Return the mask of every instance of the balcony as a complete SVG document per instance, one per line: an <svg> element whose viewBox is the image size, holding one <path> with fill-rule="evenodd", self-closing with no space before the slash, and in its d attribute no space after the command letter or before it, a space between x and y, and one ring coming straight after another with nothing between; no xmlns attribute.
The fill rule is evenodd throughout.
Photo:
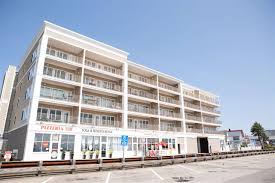
<svg viewBox="0 0 275 183"><path fill-rule="evenodd" d="M36 120L42 122L60 123L69 124L77 124L77 117L73 116L61 115L61 114L59 115L57 114L53 115L45 114L43 115L37 115L37 116Z"/></svg>
<svg viewBox="0 0 275 183"><path fill-rule="evenodd" d="M204 132L204 133L209 134L218 134L222 135L225 133L222 131L218 131L214 129L206 129L205 127Z"/></svg>
<svg viewBox="0 0 275 183"><path fill-rule="evenodd" d="M158 130L159 126L157 125L146 124L132 123L128 122L128 127L129 129L142 130Z"/></svg>
<svg viewBox="0 0 275 183"><path fill-rule="evenodd" d="M186 132L193 133L202 133L202 129L194 128L186 128Z"/></svg>
<svg viewBox="0 0 275 183"><path fill-rule="evenodd" d="M223 123L222 122L216 119L217 118L205 117L204 115L203 120L203 122L210 123L219 124Z"/></svg>
<svg viewBox="0 0 275 183"><path fill-rule="evenodd" d="M129 72L128 75L129 78L134 80L142 82L148 84L156 86L157 84L155 80L142 76L132 73Z"/></svg>
<svg viewBox="0 0 275 183"><path fill-rule="evenodd" d="M169 97L161 96L160 94L159 99L160 101L173 104L179 105L180 102L179 101Z"/></svg>
<svg viewBox="0 0 275 183"><path fill-rule="evenodd" d="M91 86L97 87L99 88L106 89L108 90L121 92L122 91L122 87L119 85L112 82L105 81L101 80L97 80L92 78L88 78L85 76L84 80L84 84Z"/></svg>
<svg viewBox="0 0 275 183"><path fill-rule="evenodd" d="M178 113L174 111L169 111L161 109L160 111L160 115L162 116L176 118L181 118L181 117L180 113Z"/></svg>
<svg viewBox="0 0 275 183"><path fill-rule="evenodd" d="M52 67L44 66L43 75L45 76L54 78L59 79L66 81L71 81L80 83L81 80L79 75L76 75L72 73L68 72L58 69Z"/></svg>
<svg viewBox="0 0 275 183"><path fill-rule="evenodd" d="M218 114L220 114L220 110L219 112L217 109L205 106L202 106L202 110L208 112Z"/></svg>
<svg viewBox="0 0 275 183"><path fill-rule="evenodd" d="M198 110L200 110L200 106L198 105L193 104L188 102L184 102L184 106L190 108Z"/></svg>
<svg viewBox="0 0 275 183"><path fill-rule="evenodd" d="M130 87L128 89L128 94L137 96L146 98L150 99L157 100L157 95L154 94L146 91L144 90L135 89Z"/></svg>
<svg viewBox="0 0 275 183"><path fill-rule="evenodd" d="M182 128L180 127L172 126L164 124L161 124L160 126L160 130L163 131L179 132L182 132Z"/></svg>
<svg viewBox="0 0 275 183"><path fill-rule="evenodd" d="M201 117L196 116L192 115L185 115L185 119L187 120L198 121L196 122L201 122Z"/></svg>
<svg viewBox="0 0 275 183"><path fill-rule="evenodd" d="M208 96L201 94L200 95L200 99L204 101L206 101L214 104L219 105L219 100L217 98Z"/></svg>
<svg viewBox="0 0 275 183"><path fill-rule="evenodd" d="M138 106L134 104L128 104L128 110L131 111L140 113L149 114L157 115L158 114L158 110L156 109L154 109L147 107Z"/></svg>
<svg viewBox="0 0 275 183"><path fill-rule="evenodd" d="M48 47L47 48L46 55L47 53L47 55L55 57L63 60L72 62L80 64L82 64L82 58L77 56L70 53L65 52L54 48Z"/></svg>
<svg viewBox="0 0 275 183"><path fill-rule="evenodd" d="M167 84L165 83L159 82L159 87L165 89L170 90L175 92L179 92L178 88Z"/></svg>
<svg viewBox="0 0 275 183"><path fill-rule="evenodd" d="M82 104L86 104L94 106L107 108L114 109L122 109L122 104L120 103L108 100L109 101L103 101L95 99L89 98L83 98L82 100Z"/></svg>
<svg viewBox="0 0 275 183"><path fill-rule="evenodd" d="M77 103L79 100L79 96L77 95L73 95L71 92L59 89L51 88L42 86L40 92L40 97L43 98L55 100L67 102L72 102Z"/></svg>
<svg viewBox="0 0 275 183"><path fill-rule="evenodd" d="M190 96L190 97L199 99L199 94L194 92L194 91L183 90L183 94L186 96Z"/></svg>
<svg viewBox="0 0 275 183"><path fill-rule="evenodd" d="M102 71L107 72L112 74L116 74L117 75L122 76L122 70L118 68L103 64L99 63L96 62L92 60L86 59L85 61L85 65L89 67L98 71Z"/></svg>
<svg viewBox="0 0 275 183"><path fill-rule="evenodd" d="M106 121L108 120L104 121L103 120L101 121L97 121L94 119L86 120L88 119L82 118L81 119L81 124L86 125L94 126L103 127L107 127L120 128L120 126L121 122L119 121Z"/></svg>

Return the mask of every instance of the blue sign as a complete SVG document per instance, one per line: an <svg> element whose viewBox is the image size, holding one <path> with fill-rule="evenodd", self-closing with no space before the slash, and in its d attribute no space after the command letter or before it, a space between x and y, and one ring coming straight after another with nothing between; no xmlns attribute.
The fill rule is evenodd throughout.
<svg viewBox="0 0 275 183"><path fill-rule="evenodd" d="M123 146L127 146L128 144L128 136L126 135L122 135L121 138L121 145Z"/></svg>

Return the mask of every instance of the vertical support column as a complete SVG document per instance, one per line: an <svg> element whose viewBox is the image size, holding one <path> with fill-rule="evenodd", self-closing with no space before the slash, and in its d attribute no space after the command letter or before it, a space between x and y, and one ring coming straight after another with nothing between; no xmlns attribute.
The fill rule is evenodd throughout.
<svg viewBox="0 0 275 183"><path fill-rule="evenodd" d="M200 92L199 90L199 95L200 109L201 121L202 131L203 135L204 133L204 126L202 122L203 122L202 110L201 99L200 95L201 97Z"/></svg>
<svg viewBox="0 0 275 183"><path fill-rule="evenodd" d="M84 72L84 68L85 60L86 50L83 50L82 64L81 69L80 87L79 96L79 105L78 112L77 123L79 126L80 122L81 113L82 105L82 94L83 88ZM82 138L81 134L77 134L75 135L74 152L74 159L82 159L81 146L81 138Z"/></svg>
<svg viewBox="0 0 275 183"><path fill-rule="evenodd" d="M123 122L122 127L125 129L129 128L128 127L128 64L126 61L123 65L123 94L122 101L123 111L122 124Z"/></svg>
<svg viewBox="0 0 275 183"><path fill-rule="evenodd" d="M182 83L179 83L180 93L180 97L181 113L182 120L181 123L184 136L185 134L184 141L184 150L186 154L187 152L187 139L186 134L187 136L186 127L185 114L184 99L183 91L183 87Z"/></svg>
<svg viewBox="0 0 275 183"><path fill-rule="evenodd" d="M39 103L40 91L42 79L44 65L48 41L48 37L44 35L40 38L40 43L37 50L38 50L39 54L35 68L34 73L33 84L33 94L32 96L30 105L29 124L27 128L26 140L25 143L23 160L31 160L33 142L34 138L34 133L30 133L32 132L32 127L36 122L37 110Z"/></svg>
<svg viewBox="0 0 275 183"><path fill-rule="evenodd" d="M160 113L160 105L159 98L160 100L159 95L159 77L157 74L157 94L158 108L158 130L160 131L161 130L161 126Z"/></svg>
<svg viewBox="0 0 275 183"><path fill-rule="evenodd" d="M180 93L180 97L179 95L180 99L181 113L181 119L182 117L181 125L183 132L186 134L185 118L184 103L184 99L183 92L182 83L179 83Z"/></svg>
<svg viewBox="0 0 275 183"><path fill-rule="evenodd" d="M83 89L84 73L84 66L85 62L86 50L83 50L83 56L82 61L81 74L80 83L81 83L80 87L79 100L79 109L78 113L77 124L80 124L81 111L82 101L82 93Z"/></svg>

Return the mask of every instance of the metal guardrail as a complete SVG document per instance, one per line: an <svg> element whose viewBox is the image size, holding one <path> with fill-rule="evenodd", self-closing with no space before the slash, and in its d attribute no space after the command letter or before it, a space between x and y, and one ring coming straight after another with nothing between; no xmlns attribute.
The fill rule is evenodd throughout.
<svg viewBox="0 0 275 183"><path fill-rule="evenodd" d="M243 151L227 152L211 153L189 154L172 155L168 156L150 157L140 157L124 158L101 159L79 160L69 160L47 161L24 161L4 162L0 162L0 179L19 177L44 175L51 174L61 174L78 172L82 172L97 171L109 169L122 169L140 167L142 168L150 166L159 166L170 165L178 163L187 163L220 159L248 156L263 154L275 153L275 150L253 150L251 151Z"/></svg>

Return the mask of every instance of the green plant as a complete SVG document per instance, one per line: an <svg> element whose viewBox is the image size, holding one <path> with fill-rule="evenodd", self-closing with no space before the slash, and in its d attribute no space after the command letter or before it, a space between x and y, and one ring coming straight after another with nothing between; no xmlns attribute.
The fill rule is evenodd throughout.
<svg viewBox="0 0 275 183"><path fill-rule="evenodd" d="M100 154L100 151L99 150L95 150L95 154L98 155Z"/></svg>
<svg viewBox="0 0 275 183"><path fill-rule="evenodd" d="M108 151L108 154L112 154L113 152L112 148L111 150L110 148Z"/></svg>
<svg viewBox="0 0 275 183"><path fill-rule="evenodd" d="M264 147L265 150L275 150L275 147L273 145L269 144L265 144Z"/></svg>
<svg viewBox="0 0 275 183"><path fill-rule="evenodd" d="M267 135L265 134L265 130L260 123L256 122L255 121L251 128L251 132L253 136L257 136L260 143L262 147L263 150L265 143L266 145L266 142L268 139Z"/></svg>

